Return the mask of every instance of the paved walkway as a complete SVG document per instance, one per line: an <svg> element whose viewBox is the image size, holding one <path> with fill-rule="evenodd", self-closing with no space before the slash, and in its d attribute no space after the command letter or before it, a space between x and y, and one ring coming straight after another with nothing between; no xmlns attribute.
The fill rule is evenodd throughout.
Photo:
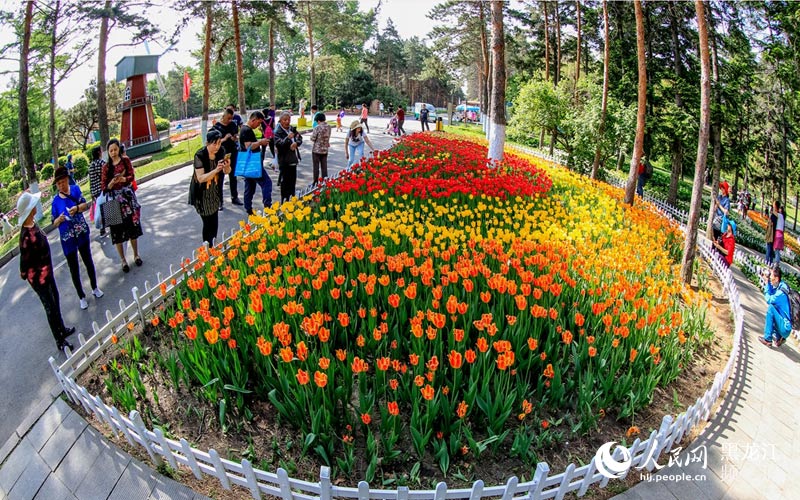
<svg viewBox="0 0 800 500"><path fill-rule="evenodd" d="M800 486L794 469L800 458L800 387L795 383L800 362L797 342L793 337L778 349L763 346L757 339L763 335L766 308L762 293L737 269L733 271L745 316L742 348L732 376L732 381L716 413L702 434L685 450L678 455L676 462L614 498L618 500L691 499L783 499L800 498ZM686 465L688 455L700 456L707 455L705 464L699 461ZM662 465L667 461L663 457L659 461Z"/></svg>

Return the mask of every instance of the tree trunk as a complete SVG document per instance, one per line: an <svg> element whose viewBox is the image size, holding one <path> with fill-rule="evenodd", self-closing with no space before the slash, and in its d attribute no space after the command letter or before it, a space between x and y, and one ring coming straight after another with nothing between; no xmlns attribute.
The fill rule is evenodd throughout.
<svg viewBox="0 0 800 500"><path fill-rule="evenodd" d="M634 0L636 24L637 38L638 80L638 96L637 125L633 152L629 172L629 176L625 193L625 203L633 205L638 176L638 166L643 154L643 148L645 129L645 117L647 101L647 80L644 23L642 9L641 0Z"/></svg>
<svg viewBox="0 0 800 500"><path fill-rule="evenodd" d="M28 0L25 10L22 44L20 50L19 93L19 159L21 171L27 180L28 184L36 184L36 178L30 134L29 112L28 101L29 73L28 62L30 50L31 30L34 2L33 0Z"/></svg>
<svg viewBox="0 0 800 500"><path fill-rule="evenodd" d="M550 44L549 29L550 31L549 22L549 17L548 13L547 2L543 0L542 4L543 8L544 25L545 47L545 81L550 81Z"/></svg>
<svg viewBox="0 0 800 500"><path fill-rule="evenodd" d="M203 61L203 99L202 106L201 129L202 141L205 145L205 139L208 128L209 108L210 78L210 70L211 56L210 58L212 35L212 2L206 2L206 19Z"/></svg>
<svg viewBox="0 0 800 500"><path fill-rule="evenodd" d="M680 91L680 85L682 81L682 69L680 59L677 17L674 3L669 3L668 7L670 18L670 26L673 49L673 67L675 75L675 105L678 110L683 109L683 103ZM667 199L668 204L675 206L677 202L677 197L680 179L682 173L683 151L683 145L682 140L674 130L671 145L672 161L670 182Z"/></svg>
<svg viewBox="0 0 800 500"><path fill-rule="evenodd" d="M268 41L269 45L268 52L269 74L269 100L270 106L275 107L275 64L274 49L275 27L275 21L271 19L269 27L269 36Z"/></svg>
<svg viewBox="0 0 800 500"><path fill-rule="evenodd" d="M798 212L798 206L800 206L800 191L796 193L795 207L794 220L793 227L793 231L796 231L797 226Z"/></svg>
<svg viewBox="0 0 800 500"><path fill-rule="evenodd" d="M716 33L714 29L712 13L706 4L705 6L707 13L707 31L709 36L711 52L710 57L712 75L714 86L712 95L715 101L716 106L712 113L711 118L712 122L710 127L711 135L710 139L713 149L713 166L714 170L712 178L712 200L716 199L718 192L721 175L722 159L722 140L721 142L722 128L721 97L719 74L719 68L717 54ZM715 210L712 203L707 220L706 234L709 239L713 238L713 223Z"/></svg>
<svg viewBox="0 0 800 500"><path fill-rule="evenodd" d="M556 33L556 62L555 69L554 86L558 87L557 86L560 80L561 74L561 38L560 17L558 0L555 0L555 6L554 17Z"/></svg>
<svg viewBox="0 0 800 500"><path fill-rule="evenodd" d="M478 2L480 30L481 54L481 59L482 71L479 71L480 87L481 112L486 113L489 108L490 84L490 76L489 53L486 29L485 28L486 24L484 6L483 2Z"/></svg>
<svg viewBox="0 0 800 500"><path fill-rule="evenodd" d="M706 25L705 12L703 0L696 0L695 3L700 46L701 66L701 89L700 122L697 153L691 205L689 214L681 268L681 280L687 284L691 283L696 248L699 218L702 210L702 201L708 143L709 139L711 86L710 79L710 60L708 44L708 33Z"/></svg>
<svg viewBox="0 0 800 500"><path fill-rule="evenodd" d="M578 98L578 84L580 77L581 48L581 11L580 0L576 0L576 26L577 36L576 45L577 49L576 57L575 80L575 97L576 103Z"/></svg>
<svg viewBox="0 0 800 500"><path fill-rule="evenodd" d="M105 75L106 69L106 57L108 37L108 29L109 17L111 14L111 0L106 0L104 7L104 11L100 24L99 43L98 50L97 87L98 126L101 145L104 150L104 157L107 153L105 149L110 137L107 108L106 85Z"/></svg>
<svg viewBox="0 0 800 500"><path fill-rule="evenodd" d="M594 160L591 173L591 178L596 180L599 168L601 153L601 142L605 132L605 125L607 110L609 79L609 58L610 54L609 45L609 20L608 15L607 0L603 0L604 43L604 54L603 85L601 111L600 121L598 129L597 143Z"/></svg>
<svg viewBox="0 0 800 500"><path fill-rule="evenodd" d="M309 83L310 99L309 106L314 106L316 103L316 86L315 63L313 36L313 31L310 2L309 0L306 4L306 12L307 16L306 21L309 46L310 71L309 78Z"/></svg>
<svg viewBox="0 0 800 500"><path fill-rule="evenodd" d="M239 21L238 0L232 0L232 11L234 34L234 48L236 56L237 85L238 99L238 107L242 114L246 116L247 112L244 83L242 52Z"/></svg>
<svg viewBox="0 0 800 500"><path fill-rule="evenodd" d="M57 30L60 12L61 0L56 0L53 9L50 53L49 82L49 131L52 157L58 159L58 141L56 135L56 119L55 114L56 110L55 93L56 84L55 84L57 37Z"/></svg>
<svg viewBox="0 0 800 500"><path fill-rule="evenodd" d="M506 120L505 113L506 70L505 59L505 47L503 17L503 0L492 0L491 5L492 35L492 88L491 105L492 123L488 157L491 162L500 163L503 159Z"/></svg>

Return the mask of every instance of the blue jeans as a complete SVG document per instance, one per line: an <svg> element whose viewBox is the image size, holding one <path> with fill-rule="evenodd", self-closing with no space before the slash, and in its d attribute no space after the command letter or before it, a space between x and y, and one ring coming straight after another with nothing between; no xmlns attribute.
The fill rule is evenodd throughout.
<svg viewBox="0 0 800 500"><path fill-rule="evenodd" d="M764 339L768 341L778 340L778 336L783 338L787 338L791 331L791 324L780 315L776 307L770 304L767 311L764 333Z"/></svg>
<svg viewBox="0 0 800 500"><path fill-rule="evenodd" d="M348 167L359 162L363 156L364 152L364 141L356 145L348 144L349 156Z"/></svg>
<svg viewBox="0 0 800 500"><path fill-rule="evenodd" d="M770 243L766 243L766 250L765 259L767 264L772 264L775 259L775 252L773 247L773 243L769 242Z"/></svg>
<svg viewBox="0 0 800 500"><path fill-rule="evenodd" d="M639 175L637 181L636 194L637 194L641 197L643 197L643 188L645 184L646 181L643 175Z"/></svg>
<svg viewBox="0 0 800 500"><path fill-rule="evenodd" d="M273 186L270 176L262 169L262 177L258 178L245 178L244 181L245 187L244 200L244 208L248 214L252 212L252 203L256 190L256 185L260 186L262 193L263 207L270 207L272 203L271 195Z"/></svg>

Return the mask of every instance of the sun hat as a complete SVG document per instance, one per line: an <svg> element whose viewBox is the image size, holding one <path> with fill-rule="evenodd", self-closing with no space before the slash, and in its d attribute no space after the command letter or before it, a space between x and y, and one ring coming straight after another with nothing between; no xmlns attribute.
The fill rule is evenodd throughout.
<svg viewBox="0 0 800 500"><path fill-rule="evenodd" d="M728 192L729 194L729 185L727 181L722 181L719 186L721 190L723 190L727 196Z"/></svg>
<svg viewBox="0 0 800 500"><path fill-rule="evenodd" d="M358 120L354 120L351 124L350 126L350 130L354 130L358 128L362 128L363 131L363 127L361 124Z"/></svg>
<svg viewBox="0 0 800 500"><path fill-rule="evenodd" d="M41 197L41 193L32 193L25 191L20 197L17 202L17 210L19 215L18 224L21 226L25 222L32 211L36 206L38 204Z"/></svg>
<svg viewBox="0 0 800 500"><path fill-rule="evenodd" d="M54 182L58 182L60 179L69 177L69 173L66 167L62 166L60 166L55 170L54 175Z"/></svg>

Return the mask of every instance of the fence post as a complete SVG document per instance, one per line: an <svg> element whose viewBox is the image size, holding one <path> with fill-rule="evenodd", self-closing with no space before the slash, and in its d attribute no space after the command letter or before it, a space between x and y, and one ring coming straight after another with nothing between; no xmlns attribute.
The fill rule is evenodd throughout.
<svg viewBox="0 0 800 500"><path fill-rule="evenodd" d="M516 491L518 483L518 478L515 476L511 476L506 483L504 492L501 500L512 500Z"/></svg>
<svg viewBox="0 0 800 500"><path fill-rule="evenodd" d="M147 434L147 430L138 411L134 410L129 414L129 417L141 439L141 444L146 450L151 460L154 464L157 467L161 466L163 462L160 456L154 453L149 441Z"/></svg>
<svg viewBox="0 0 800 500"><path fill-rule="evenodd" d="M202 475L201 470L193 453L190 445L185 438L181 438L180 442L181 446L181 450L185 457L187 458L188 464L192 471L194 475L197 479L202 479Z"/></svg>
<svg viewBox="0 0 800 500"><path fill-rule="evenodd" d="M215 475L219 479L221 484L226 490L230 490L231 488L229 480L227 476L227 471L224 466L216 450L210 448L209 453L211 461L214 466ZM278 472L280 478L280 471L283 469L279 469Z"/></svg>
<svg viewBox="0 0 800 500"><path fill-rule="evenodd" d="M320 500L331 500L332 496L332 488L330 478L330 468L326 466L321 466L320 471Z"/></svg>
<svg viewBox="0 0 800 500"><path fill-rule="evenodd" d="M577 494L578 497L585 495L589 487L593 484L594 480L594 474L596 470L596 456L591 459L589 464L580 487Z"/></svg>
<svg viewBox="0 0 800 500"><path fill-rule="evenodd" d="M365 481L361 480L358 484L358 500L369 500L369 484Z"/></svg>
<svg viewBox="0 0 800 500"><path fill-rule="evenodd" d="M138 287L134 286L131 290L134 300L137 306L138 315L139 315L140 322L143 326L145 324L145 320L144 313L142 306Z"/></svg>
<svg viewBox="0 0 800 500"><path fill-rule="evenodd" d="M162 430L156 427L153 431L155 435L162 452L161 454L166 458L172 468L173 469L177 470L177 462L167 441L164 435Z"/></svg>
<svg viewBox="0 0 800 500"><path fill-rule="evenodd" d="M531 484L530 494L531 500L537 500L541 498L542 492L544 487L544 483L546 480L550 470L548 464L544 462L538 462L536 468L533 480Z"/></svg>
<svg viewBox="0 0 800 500"><path fill-rule="evenodd" d="M278 468L277 472L278 482L280 487L281 493L281 497L285 500L292 500L292 494L287 471L282 468Z"/></svg>
<svg viewBox="0 0 800 500"><path fill-rule="evenodd" d="M484 483L482 479L475 481L471 490L469 500L481 500L484 487Z"/></svg>
<svg viewBox="0 0 800 500"><path fill-rule="evenodd" d="M261 500L261 495L253 468L249 460L245 459L242 459L241 464L243 472L252 495L255 500Z"/></svg>

